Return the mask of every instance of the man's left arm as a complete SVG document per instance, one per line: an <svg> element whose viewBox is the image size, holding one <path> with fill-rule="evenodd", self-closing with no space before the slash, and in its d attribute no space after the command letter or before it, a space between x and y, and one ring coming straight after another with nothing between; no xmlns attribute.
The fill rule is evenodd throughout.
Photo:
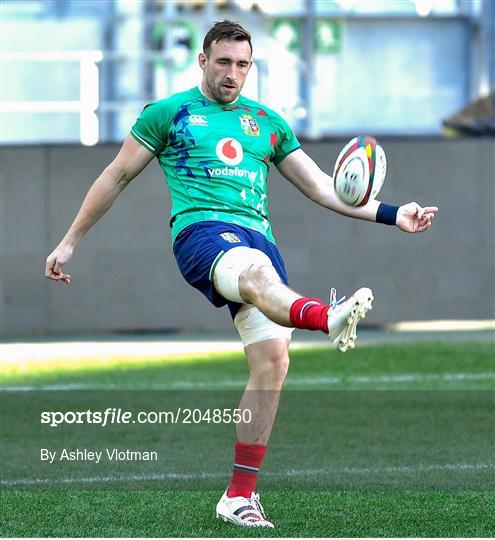
<svg viewBox="0 0 495 540"><path fill-rule="evenodd" d="M396 207L386 205L376 200L369 201L364 207L352 207L345 204L340 200L334 189L333 179L319 168L317 164L301 149L297 149L280 162L277 167L280 173L311 200L320 205L343 215L359 219L396 225L402 231L411 233L424 232L431 226L432 220L438 210L435 206L422 207L418 204L413 202Z"/></svg>

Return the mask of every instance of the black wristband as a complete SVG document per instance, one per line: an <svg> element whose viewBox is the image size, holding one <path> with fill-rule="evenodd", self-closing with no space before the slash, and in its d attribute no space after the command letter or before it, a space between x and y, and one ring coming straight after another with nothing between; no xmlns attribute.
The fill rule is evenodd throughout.
<svg viewBox="0 0 495 540"><path fill-rule="evenodd" d="M385 224L390 225L396 225L397 211L398 213L399 206L387 205L389 204L381 203L380 204L377 211L376 218L376 222Z"/></svg>

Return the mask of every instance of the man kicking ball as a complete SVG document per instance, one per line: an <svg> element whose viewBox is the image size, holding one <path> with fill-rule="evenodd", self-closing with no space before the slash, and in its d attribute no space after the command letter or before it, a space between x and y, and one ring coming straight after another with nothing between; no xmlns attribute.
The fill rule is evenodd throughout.
<svg viewBox="0 0 495 540"><path fill-rule="evenodd" d="M369 288L361 288L343 302L337 302L334 289L328 304L317 298L306 298L289 288L283 260L276 246L268 218L266 189L270 162L274 164L282 175L317 204L350 217L394 225L406 232L422 232L428 229L437 209L412 203L397 207L373 201L360 208L347 207L336 197L332 181L303 150L286 121L272 110L239 94L252 64L252 48L250 34L236 22L224 21L215 24L207 33L198 60L203 73L201 85L146 106L114 159L92 185L74 221L63 239L46 261L45 276L53 280L70 283L70 275L63 271L80 239L106 212L126 185L156 156L165 175L172 199L171 223L173 250L181 273L192 286L199 289L216 308L227 305L244 346L250 374L239 408L251 410L252 419L249 424L238 424L232 479L216 508L217 517L239 525L251 527L274 527L266 517L256 491L257 476L265 455L289 361L288 349L293 328L323 331L343 351L355 344L357 323L371 307L373 296Z"/></svg>

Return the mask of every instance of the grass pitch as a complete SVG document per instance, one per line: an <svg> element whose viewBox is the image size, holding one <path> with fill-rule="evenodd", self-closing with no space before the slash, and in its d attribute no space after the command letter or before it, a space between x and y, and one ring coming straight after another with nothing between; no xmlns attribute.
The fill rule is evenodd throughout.
<svg viewBox="0 0 495 540"><path fill-rule="evenodd" d="M495 464L494 401L495 373L492 341L368 346L343 354L327 349L295 351L270 448L258 486L269 518L276 524L276 530L249 531L220 522L214 518L214 507L228 480L234 435L233 425L167 426L167 430L130 431L121 425L97 432L77 426L51 429L31 423L30 411L57 404L60 410L79 410L89 401L103 408L109 399L118 404L124 395L134 397L143 407L176 407L187 399L235 407L248 373L242 354L226 354L140 365L123 365L107 368L64 369L3 373L1 536L176 537L303 537L402 536L487 537L495 535ZM163 445L166 460L151 467L119 463L109 472L92 464L55 469L35 459L41 445L94 444L100 436L104 445L132 445L137 437Z"/></svg>

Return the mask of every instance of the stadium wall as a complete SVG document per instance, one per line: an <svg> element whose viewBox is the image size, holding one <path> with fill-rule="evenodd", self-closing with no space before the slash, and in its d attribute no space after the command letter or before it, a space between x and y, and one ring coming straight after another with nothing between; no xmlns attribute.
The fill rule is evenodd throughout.
<svg viewBox="0 0 495 540"><path fill-rule="evenodd" d="M2 151L2 220L1 224L2 284L1 332L4 339L24 336L146 330L233 331L227 309L214 310L201 295L184 282L177 269L169 241L168 216L170 206L168 193L156 160L129 185L103 220L81 241L68 268L72 276L72 285L55 284L42 277L46 257L64 235L93 179L115 155L118 146L104 145L96 147L62 146L4 147ZM441 208L433 228L425 234L409 236L391 227L348 219L314 205L273 170L270 180L271 218L280 249L284 255L292 286L306 295L327 297L330 285L345 295L362 285L370 286L375 292L375 306L366 322L375 324L400 320L494 318L495 234L495 139L465 139L383 139L390 166L380 198L393 204L415 200L423 204L436 204ZM307 142L302 146L328 172L345 140L326 142Z"/></svg>

